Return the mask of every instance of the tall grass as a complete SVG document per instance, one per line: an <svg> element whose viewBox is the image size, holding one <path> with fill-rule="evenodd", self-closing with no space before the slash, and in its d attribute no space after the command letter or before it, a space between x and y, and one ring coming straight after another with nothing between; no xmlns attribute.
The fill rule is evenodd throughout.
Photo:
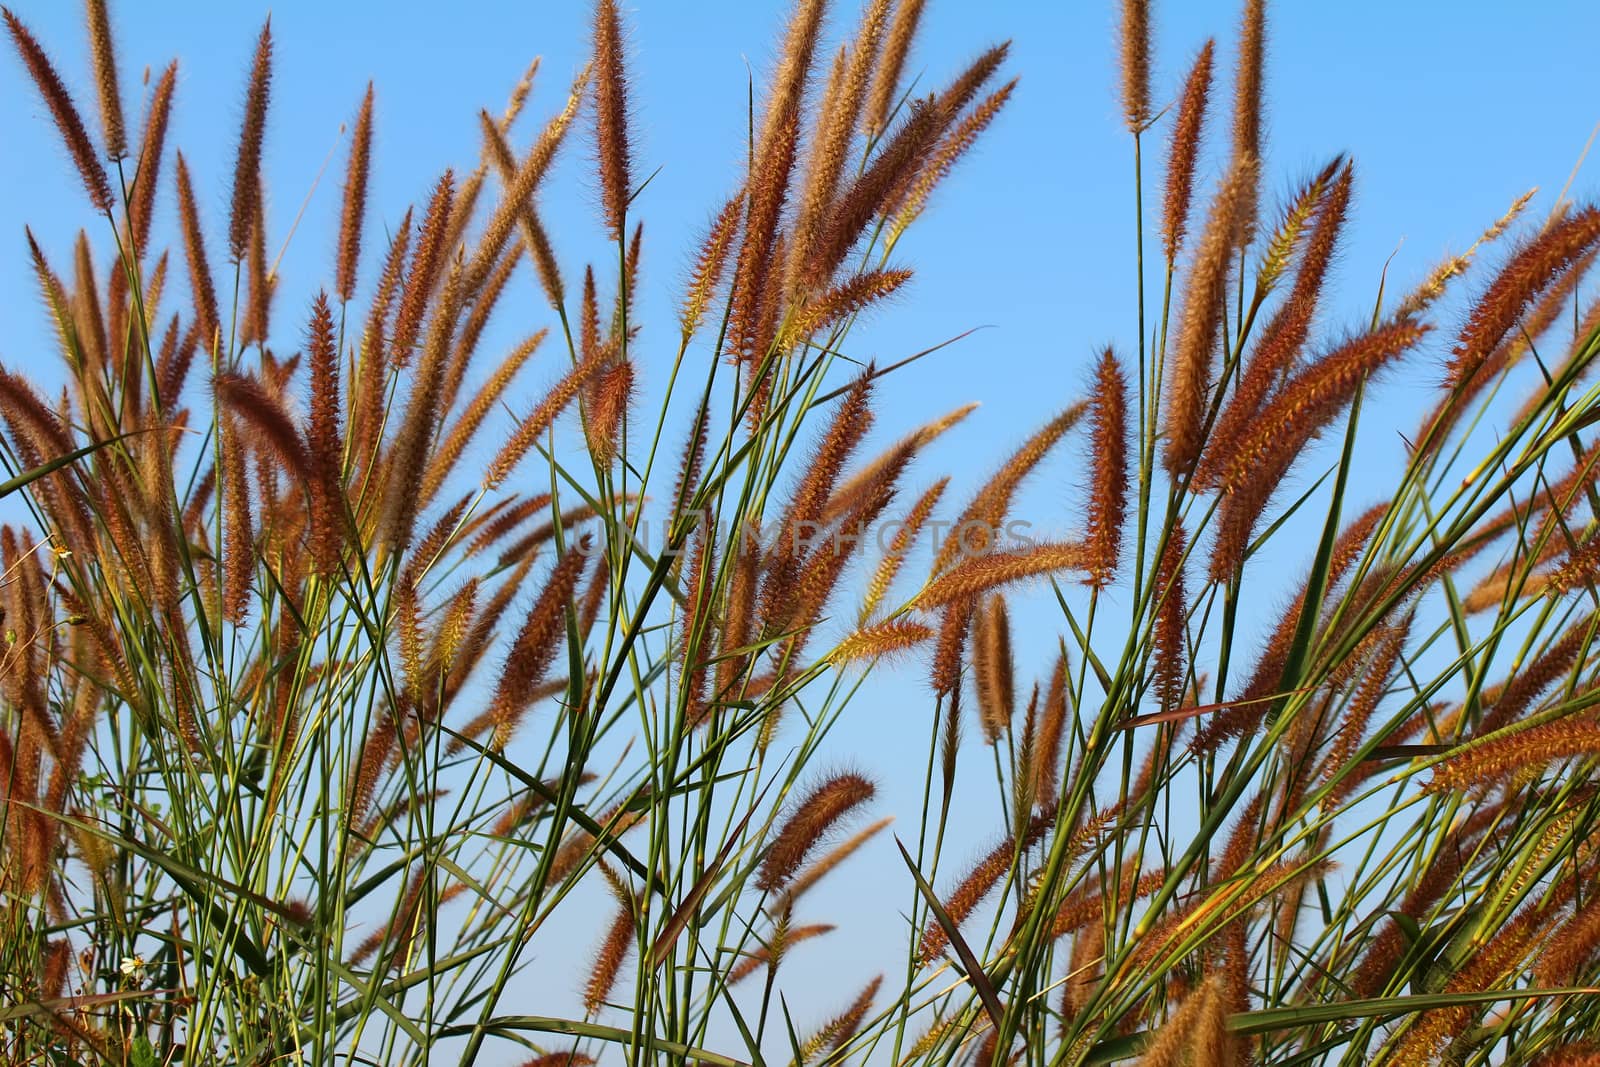
<svg viewBox="0 0 1600 1067"><path fill-rule="evenodd" d="M820 46L826 4L799 0L751 119L748 162L693 258L677 323L637 321L640 187L621 15L613 0L594 5L592 59L543 129L523 130L526 78L501 114L480 114L481 159L439 176L384 244L366 225L381 88L355 104L328 288L306 308L274 308L260 161L273 80L270 23L251 60L227 219L206 219L184 156L165 145L176 66L157 79L132 138L104 0L86 9L100 120L96 138L42 47L10 11L6 26L83 183L92 220L70 253L26 242L68 389L58 400L13 367L0 369L6 484L28 519L0 530L3 1055L19 1063L952 1063L1589 1063L1600 1057L1595 766L1596 407L1600 320L1579 287L1600 246L1600 210L1565 201L1533 220L1522 200L1464 253L1410 284L1391 279L1363 322L1329 323L1327 278L1354 194L1353 163L1336 157L1275 206L1261 192L1266 5L1244 4L1226 171L1208 193L1195 167L1220 109L1209 41L1180 86L1151 85L1150 11L1122 4L1122 100L1138 194L1138 320L1094 364L1089 396L1063 405L955 509L948 479L914 469L919 453L967 413L940 414L877 456L861 454L874 410L915 361L863 368L843 355L850 329L911 277L893 253L940 183L1015 92L1000 45L933 92L906 77L922 2L869 0L841 52ZM898 657L929 724L922 806L902 818L904 950L859 992L786 983L789 952L825 952L831 928L805 895L864 848L890 846L871 768L825 769L829 737L873 663ZM1397 369L1440 376L1436 407L1405 434L1397 479L1379 492L1352 459L1368 387ZM579 270L553 253L539 199L553 159L586 136L608 260ZM1010 536L1021 484L1078 438L1087 487L1070 537L1039 543ZM968 869L952 867L952 801L961 745L992 749L995 832ZM581 1013L544 1015L521 994L539 948L594 920L592 958L560 961ZM1030 589L1060 604L1059 652L1042 665L1017 662L1009 605ZM180 249L150 247L158 188L175 191ZM1299 577L1262 564L1291 530L1315 533ZM1529 361L1540 382L1506 423L1490 400ZM1145 147L1165 146L1160 221L1144 219ZM480 352L489 320L513 320L526 339L504 352ZM501 410L531 376L544 386L508 427ZM508 287L526 256L548 306ZM927 561L917 549L946 512L956 524ZM493 456L481 471L463 466L480 440ZM1260 648L1247 619L1272 613Z"/></svg>

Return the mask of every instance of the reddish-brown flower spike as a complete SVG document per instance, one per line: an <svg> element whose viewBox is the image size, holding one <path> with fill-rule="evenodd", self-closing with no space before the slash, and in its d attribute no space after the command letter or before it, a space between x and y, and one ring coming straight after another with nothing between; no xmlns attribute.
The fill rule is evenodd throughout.
<svg viewBox="0 0 1600 1067"><path fill-rule="evenodd" d="M175 59L166 67L151 94L142 141L130 192L128 209L134 247L141 256L146 251L154 205L176 77L177 63Z"/></svg>
<svg viewBox="0 0 1600 1067"><path fill-rule="evenodd" d="M1004 876L1011 870L1019 855L1035 846L1055 823L1055 810L1053 806L1045 811L1035 814L1023 829L1020 842L1015 836L1007 836L976 862L943 900L944 909L952 924L959 928L978 908ZM917 957L919 965L926 966L949 944L943 925L930 919L919 942Z"/></svg>
<svg viewBox="0 0 1600 1067"><path fill-rule="evenodd" d="M554 659L558 644L564 632L565 613L588 557L582 545L571 547L557 562L544 588L531 608L512 644L491 705L490 714L494 724L493 745L502 750Z"/></svg>
<svg viewBox="0 0 1600 1067"><path fill-rule="evenodd" d="M1249 179L1247 186L1241 190L1240 213L1236 238L1241 244L1248 242L1256 220L1260 161L1262 157L1262 132L1266 35L1265 14L1266 0L1245 0L1245 9L1241 24L1235 89L1233 143L1233 163L1235 167L1246 166Z"/></svg>
<svg viewBox="0 0 1600 1067"><path fill-rule="evenodd" d="M339 363L334 322L326 294L320 292L313 306L308 342L311 371L310 421L307 435L311 461L316 478L312 492L313 556L323 570L330 569L339 545L343 446L339 423L340 404Z"/></svg>
<svg viewBox="0 0 1600 1067"><path fill-rule="evenodd" d="M339 299L346 303L353 299L356 283L369 177L372 133L373 85L369 82L354 128L342 200L335 288Z"/></svg>
<svg viewBox="0 0 1600 1067"><path fill-rule="evenodd" d="M1571 212L1522 246L1510 259L1474 305L1452 351L1447 383L1454 390L1472 380L1482 365L1538 297L1561 273L1600 241L1600 208L1590 205Z"/></svg>
<svg viewBox="0 0 1600 1067"><path fill-rule="evenodd" d="M1018 79L1014 78L987 97L961 119L940 142L901 200L891 227L891 235L896 236L905 230L923 210L933 191L970 149L1007 103L1018 84Z"/></svg>
<svg viewBox="0 0 1600 1067"><path fill-rule="evenodd" d="M1227 449L1231 459L1218 471L1218 483L1227 491L1235 491L1245 486L1275 483L1280 462L1285 470L1302 449L1348 404L1360 383L1412 349L1429 330L1428 326L1405 320L1386 324L1343 343L1294 376Z"/></svg>
<svg viewBox="0 0 1600 1067"><path fill-rule="evenodd" d="M1156 572L1154 594L1157 598L1155 626L1152 637L1153 655L1152 677L1154 694L1163 712L1177 708L1183 696L1187 651L1187 608L1184 573L1184 559L1187 548L1187 536L1182 526L1177 524L1173 529Z"/></svg>
<svg viewBox="0 0 1600 1067"><path fill-rule="evenodd" d="M621 238L630 190L630 145L626 77L623 62L622 32L615 0L597 0L594 19L595 126L596 149L599 166L601 201L606 225L613 240Z"/></svg>
<svg viewBox="0 0 1600 1067"><path fill-rule="evenodd" d="M1434 775L1426 788L1431 792L1466 788L1478 784L1492 783L1520 770L1543 767L1558 761L1576 757L1591 757L1600 753L1600 725L1568 717L1512 733L1469 744L1434 768Z"/></svg>
<svg viewBox="0 0 1600 1067"><path fill-rule="evenodd" d="M454 199L454 173L447 169L437 183L417 239L417 246L407 274L389 346L389 359L394 366L403 368L409 364L432 296L445 261L445 238Z"/></svg>
<svg viewBox="0 0 1600 1067"><path fill-rule="evenodd" d="M823 838L854 810L872 799L876 791L872 782L859 773L846 772L830 777L817 786L796 805L775 837L757 873L756 886L769 892L782 888Z"/></svg>
<svg viewBox="0 0 1600 1067"><path fill-rule="evenodd" d="M29 74L50 112L53 120L82 179L91 203L97 210L109 212L114 204L108 176L91 143L82 119L67 90L46 54L28 29L8 8L0 9L14 43Z"/></svg>
<svg viewBox="0 0 1600 1067"><path fill-rule="evenodd" d="M1091 485L1086 527L1086 544L1092 555L1088 579L1094 586L1104 586L1114 579L1119 560L1123 525L1126 513L1129 479L1127 440L1127 380L1112 350L1107 348L1097 366L1094 392L1091 402Z"/></svg>
<svg viewBox="0 0 1600 1067"><path fill-rule="evenodd" d="M691 337L699 328L723 275L738 225L742 200L738 195L728 201L713 220L695 259L680 319L680 326L685 337Z"/></svg>
<svg viewBox="0 0 1600 1067"><path fill-rule="evenodd" d="M980 724L987 742L993 746L1010 730L1015 711L1014 660L1012 650L1009 616L1002 596L993 596L986 601L977 614L972 658Z"/></svg>
<svg viewBox="0 0 1600 1067"><path fill-rule="evenodd" d="M1169 270L1175 261L1185 235L1191 206L1195 170L1211 88L1214 42L1208 38L1197 57L1186 80L1172 133L1163 206L1162 234Z"/></svg>
<svg viewBox="0 0 1600 1067"><path fill-rule="evenodd" d="M883 49L883 53L872 83L864 116L865 130L870 135L876 135L885 129L898 98L901 78L926 0L900 0Z"/></svg>
<svg viewBox="0 0 1600 1067"><path fill-rule="evenodd" d="M218 306L190 176L184 154L179 150L176 163L176 179L180 220L194 304L195 322L202 348L207 352L212 351L219 327Z"/></svg>
<svg viewBox="0 0 1600 1067"><path fill-rule="evenodd" d="M1231 451L1246 435L1273 391L1279 387L1299 357L1309 334L1321 291L1349 205L1353 176L1352 166L1346 162L1321 204L1289 297L1267 325L1236 388L1210 434L1194 480L1199 487L1212 488L1231 459Z"/></svg>
<svg viewBox="0 0 1600 1067"><path fill-rule="evenodd" d="M1091 561L1089 548L1078 542L1041 542L1021 550L978 555L958 565L926 586L915 602L920 608L935 608L1025 581L1068 570L1087 570Z"/></svg>
<svg viewBox="0 0 1600 1067"><path fill-rule="evenodd" d="M1059 767L1061 749L1069 710L1068 663L1064 648L1058 655L1045 696L1038 738L1035 765L1036 794L1038 806L1044 808L1056 803L1059 791Z"/></svg>
<svg viewBox="0 0 1600 1067"><path fill-rule="evenodd" d="M1120 61L1122 80L1122 100L1125 120L1130 132L1138 134L1149 121L1150 109L1150 13L1148 0L1122 0L1122 9L1120 33Z"/></svg>
<svg viewBox="0 0 1600 1067"><path fill-rule="evenodd" d="M259 379L231 373L216 375L214 386L218 401L235 415L241 430L247 431L251 439L243 442L270 454L290 477L303 486L315 486L316 473L300 433L278 399Z"/></svg>
<svg viewBox="0 0 1600 1067"><path fill-rule="evenodd" d="M602 1008L616 983L620 970L636 940L635 907L631 892L609 868L602 864L601 869L605 875L618 902L618 908L599 949L584 990L585 1010L592 1016Z"/></svg>
<svg viewBox="0 0 1600 1067"><path fill-rule="evenodd" d="M87 0L87 19L106 154L114 159L125 155L127 145L114 45L106 0Z"/></svg>
<svg viewBox="0 0 1600 1067"><path fill-rule="evenodd" d="M270 90L272 46L270 15L258 39L249 82L235 165L229 233L230 256L236 262L244 260L256 212L256 203L260 194L262 148Z"/></svg>
<svg viewBox="0 0 1600 1067"><path fill-rule="evenodd" d="M593 382L589 415L591 436L590 448L597 462L607 466L617 456L625 417L632 400L635 386L633 361L622 360L599 374Z"/></svg>
<svg viewBox="0 0 1600 1067"><path fill-rule="evenodd" d="M1217 191L1185 287L1182 313L1170 358L1169 381L1162 400L1166 409L1164 465L1174 479L1186 473L1198 458L1204 441L1204 422L1213 379L1216 349L1232 254L1236 247L1244 200L1256 177L1254 160L1237 161Z"/></svg>
<svg viewBox="0 0 1600 1067"><path fill-rule="evenodd" d="M829 657L831 662L839 666L862 660L876 659L906 651L934 637L934 631L924 624L905 620L891 620L857 630L839 643Z"/></svg>

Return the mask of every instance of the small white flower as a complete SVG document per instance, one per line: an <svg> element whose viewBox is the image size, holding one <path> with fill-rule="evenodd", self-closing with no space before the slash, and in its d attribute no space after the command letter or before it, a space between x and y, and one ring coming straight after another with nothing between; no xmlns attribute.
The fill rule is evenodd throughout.
<svg viewBox="0 0 1600 1067"><path fill-rule="evenodd" d="M142 977L146 962L140 954L122 957L120 964L120 972L126 979L137 980Z"/></svg>

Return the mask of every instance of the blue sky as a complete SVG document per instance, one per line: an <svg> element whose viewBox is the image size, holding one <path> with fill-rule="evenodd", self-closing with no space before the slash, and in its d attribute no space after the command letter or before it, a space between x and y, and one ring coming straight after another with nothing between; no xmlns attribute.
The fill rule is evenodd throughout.
<svg viewBox="0 0 1600 1067"><path fill-rule="evenodd" d="M1136 343L1130 140L1119 120L1113 3L931 0L911 67L938 83L990 41L1013 40L1009 69L1023 80L1013 102L900 247L919 273L910 290L860 334L855 355L888 362L977 326L989 327L903 374L884 395L875 438L880 441L972 399L984 406L926 457L915 483L953 472L959 498L990 463L1080 393L1092 352L1108 342L1129 353ZM1358 192L1325 326L1357 323L1367 316L1386 260L1393 286L1411 284L1445 253L1462 250L1522 191L1541 185L1535 211L1548 211L1600 117L1593 57L1600 7L1575 0L1531 5L1484 2L1402 3L1275 3L1268 63L1267 188L1276 197L1339 151L1355 157ZM339 137L369 78L377 82L377 136L369 228L393 224L447 163L468 170L477 157L476 109L498 110L534 54L545 58L530 110L535 123L558 107L586 49L586 5L575 2L278 2L272 6L276 70L266 156L274 246L305 207L285 256L274 329L293 344L312 292L330 282L343 144ZM646 397L676 335L670 320L694 240L735 182L744 151L746 76L767 70L785 6L772 0L692 3L645 0L628 5L639 172L661 169L636 206L647 233L640 316ZM189 156L216 246L225 221L227 184L249 56L265 5L126 0L114 6L126 95L140 99L139 71L179 57L180 78L171 137ZM0 272L0 362L45 373L54 355L28 270L21 226L31 223L49 255L65 264L77 226L90 223L74 173L8 48L0 76ZM920 679L871 686L835 739L841 761L859 753L885 780L885 809L914 824L925 724ZM825 885L814 903L849 925L817 977L842 1001L881 962L894 966L905 875L883 848L853 873L894 887L881 901ZM1168 101L1204 37L1218 37L1219 79L1213 129L1225 113L1237 7L1235 0L1188 0L1156 5L1156 99ZM585 150L567 152L547 188L543 210L570 278L585 258L604 255ZM1410 431L1437 381L1438 349L1380 388L1366 414L1362 461L1377 473L1396 453L1391 428ZM55 57L85 110L93 105L78 4L21 0L14 7ZM1036 481L1019 512L1040 527L1071 520L1081 480L1073 441ZM1059 619L1039 618L1018 643L1025 675L1043 671ZM529 288L523 294L515 335L549 317ZM1166 127L1146 138L1147 182L1158 180ZM976 823L952 855L958 863L987 843ZM833 31L844 32L855 16L853 0L836 5ZM985 754L968 762L974 790L983 788ZM1597 188L1590 169L1573 187L1579 197ZM809 1007L815 1018L840 1007L832 1001ZM329 171L311 192L320 168L337 145ZM171 226L169 198L157 225Z"/></svg>

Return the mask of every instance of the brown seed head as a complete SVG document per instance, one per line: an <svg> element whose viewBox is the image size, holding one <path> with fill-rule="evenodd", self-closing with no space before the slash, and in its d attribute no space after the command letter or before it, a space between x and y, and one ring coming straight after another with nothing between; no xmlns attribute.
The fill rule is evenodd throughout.
<svg viewBox="0 0 1600 1067"><path fill-rule="evenodd" d="M1130 132L1137 134L1148 124L1150 113L1150 13L1148 0L1121 0L1120 62L1122 78L1122 100L1125 120Z"/></svg>
<svg viewBox="0 0 1600 1067"><path fill-rule="evenodd" d="M236 262L244 260L260 194L261 176L261 158L271 79L272 42L269 17L258 39L248 87L235 165L229 233L230 256Z"/></svg>
<svg viewBox="0 0 1600 1067"><path fill-rule="evenodd" d="M1197 56L1186 80L1172 132L1163 205L1162 235L1169 271L1175 262L1186 232L1192 198L1194 178L1212 80L1214 41L1208 39Z"/></svg>
<svg viewBox="0 0 1600 1067"><path fill-rule="evenodd" d="M117 158L124 156L127 146L114 44L106 0L86 0L87 19L105 147L108 157Z"/></svg>
<svg viewBox="0 0 1600 1067"><path fill-rule="evenodd" d="M354 126L343 194L336 273L335 291L342 302L348 303L354 296L364 220L371 153L373 100L373 86L369 83Z"/></svg>
<svg viewBox="0 0 1600 1067"><path fill-rule="evenodd" d="M622 31L615 0L597 0L594 20L595 134L604 221L613 240L621 240L628 201L631 194L630 164L631 154L628 121L627 81L623 61Z"/></svg>
<svg viewBox="0 0 1600 1067"><path fill-rule="evenodd" d="M7 7L0 11L22 60L48 109L86 188L91 203L98 211L109 212L114 204L108 177L91 143L81 118L65 86L42 48L27 28Z"/></svg>
<svg viewBox="0 0 1600 1067"><path fill-rule="evenodd" d="M879 134L887 128L890 116L898 100L900 82L925 4L925 0L899 0L896 10L871 87L864 116L865 130L869 136Z"/></svg>
<svg viewBox="0 0 1600 1067"><path fill-rule="evenodd" d="M1087 544L1094 556L1089 572L1089 581L1096 586L1104 586L1114 579L1119 559L1129 486L1126 377L1112 350L1107 347L1098 363L1091 407L1091 479L1089 505L1085 525Z"/></svg>
<svg viewBox="0 0 1600 1067"><path fill-rule="evenodd" d="M774 839L757 873L756 886L768 892L780 889L790 880L813 849L837 824L854 810L872 799L876 791L872 782L858 773L848 772L832 776L818 785L795 806Z"/></svg>

